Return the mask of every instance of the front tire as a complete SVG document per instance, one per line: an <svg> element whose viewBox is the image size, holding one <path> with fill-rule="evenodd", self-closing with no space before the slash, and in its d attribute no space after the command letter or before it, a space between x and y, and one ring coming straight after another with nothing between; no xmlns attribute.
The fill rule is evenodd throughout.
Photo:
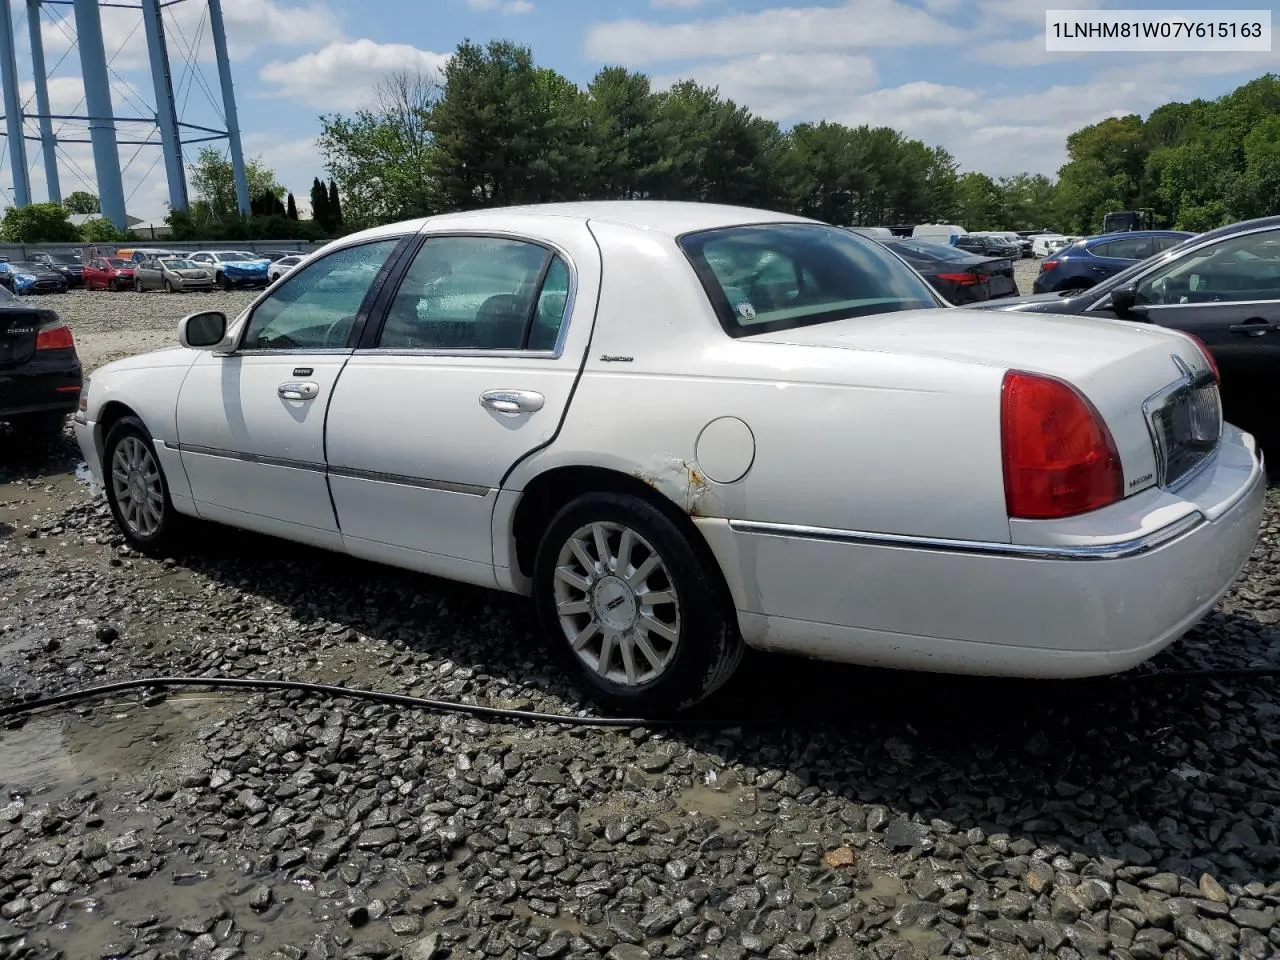
<svg viewBox="0 0 1280 960"><path fill-rule="evenodd" d="M686 532L653 503L626 493L590 493L575 498L555 515L542 537L535 561L533 592L543 631L553 650L594 701L610 711L662 717L692 706L715 692L731 676L741 660L743 646L734 611L712 561L701 557Z"/></svg>
<svg viewBox="0 0 1280 960"><path fill-rule="evenodd" d="M173 508L166 479L148 432L141 420L132 415L117 420L108 433L103 456L106 494L111 511L118 528L132 547L151 555L163 554L172 546L180 532L184 519Z"/></svg>
<svg viewBox="0 0 1280 960"><path fill-rule="evenodd" d="M134 288L135 292L139 293L144 292L144 286L142 280L139 278L135 278L134 283Z"/></svg>

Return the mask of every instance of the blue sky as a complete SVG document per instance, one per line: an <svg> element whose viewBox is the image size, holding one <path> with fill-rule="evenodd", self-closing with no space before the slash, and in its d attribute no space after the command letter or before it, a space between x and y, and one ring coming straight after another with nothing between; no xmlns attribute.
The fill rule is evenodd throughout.
<svg viewBox="0 0 1280 960"><path fill-rule="evenodd" d="M951 151L964 167L998 176L1024 170L1053 174L1064 159L1064 138L1071 130L1104 117L1147 111L1172 99L1213 98L1268 70L1280 70L1279 53L1045 53L1044 9L1051 8L1202 9L1209 3L1074 0L668 0L223 0L245 151L272 166L301 202L322 166L315 144L318 112L349 111L366 103L375 80L394 69L437 71L460 40L511 39L531 46L537 61L584 85L602 65L619 63L650 73L658 87L689 76L784 124L817 119L889 125ZM201 0L187 0L167 8L168 42L185 121L221 127L217 78ZM155 103L138 12L103 7L103 31L112 61L115 114L143 116ZM55 68L75 33L69 6L47 7L42 26L54 113L83 112L83 89L74 50ZM130 215L163 217L167 196L158 147L121 146ZM93 185L93 162L89 145L67 143L59 154L63 193ZM12 0L23 99L32 93L25 1ZM27 156L35 199L46 197L39 146L31 143ZM0 170L0 202L9 203L10 169L7 158ZM1280 25L1280 6L1233 0L1229 7L1270 9ZM120 139L141 139L146 127L121 124ZM67 125L63 137L87 136Z"/></svg>

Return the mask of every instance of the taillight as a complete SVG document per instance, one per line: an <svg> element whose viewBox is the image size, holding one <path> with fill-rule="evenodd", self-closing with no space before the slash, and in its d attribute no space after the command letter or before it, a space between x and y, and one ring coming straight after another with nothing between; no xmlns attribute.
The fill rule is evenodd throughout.
<svg viewBox="0 0 1280 960"><path fill-rule="evenodd" d="M1096 408L1074 387L1053 377L1010 370L1003 379L1001 410L1002 453L1007 511L1010 518L1035 519L1063 518L1095 510L1121 500L1123 493L1123 473L1114 439Z"/></svg>
<svg viewBox="0 0 1280 960"><path fill-rule="evenodd" d="M1040 269L1042 272L1054 269L1059 265L1058 261L1045 259L1047 260L1042 261Z"/></svg>
<svg viewBox="0 0 1280 960"><path fill-rule="evenodd" d="M1186 334L1186 336L1193 341L1202 354L1214 377L1215 381L1221 384L1221 377L1219 368L1216 360L1205 342L1201 339L1193 334Z"/></svg>
<svg viewBox="0 0 1280 960"><path fill-rule="evenodd" d="M962 286L974 285L984 281L987 278L969 273L937 274L938 279L949 281Z"/></svg>
<svg viewBox="0 0 1280 960"><path fill-rule="evenodd" d="M42 327L37 333L36 350L70 349L74 347L74 342L71 330L60 320Z"/></svg>

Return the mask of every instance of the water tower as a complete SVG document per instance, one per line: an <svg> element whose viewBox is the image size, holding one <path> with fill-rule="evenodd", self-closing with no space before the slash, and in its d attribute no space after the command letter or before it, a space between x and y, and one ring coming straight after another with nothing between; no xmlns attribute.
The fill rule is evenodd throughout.
<svg viewBox="0 0 1280 960"><path fill-rule="evenodd" d="M127 226L120 146L161 146L171 209L187 210L188 201L183 154L183 145L225 139L228 144L239 211L246 216L251 210L220 0L26 0L35 112L26 112L20 93L13 15L9 0L0 0L0 81L3 85L4 119L15 206L25 206L32 202L26 142L40 142L49 200L62 202L58 160L59 143L91 143L97 191L103 216L123 231ZM180 3L204 6L199 28L211 34L221 91L223 128L187 123L179 114L166 38L166 10ZM154 113L135 116L114 113L110 68L103 36L101 8L137 10L145 32L155 102ZM72 40L80 59L85 113L51 114L42 25L46 14ZM147 133L139 139L122 140L117 137L117 124L146 125ZM89 138L63 136L53 128L54 120L66 125L83 123ZM65 28L57 7L71 7L74 14L74 37ZM199 71L197 42L195 53L188 44L190 70ZM26 132L27 120L36 121L39 135Z"/></svg>

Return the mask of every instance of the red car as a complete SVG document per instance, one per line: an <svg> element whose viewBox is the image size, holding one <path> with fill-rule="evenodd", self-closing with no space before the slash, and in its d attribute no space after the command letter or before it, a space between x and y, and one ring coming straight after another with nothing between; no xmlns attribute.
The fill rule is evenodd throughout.
<svg viewBox="0 0 1280 960"><path fill-rule="evenodd" d="M90 261L83 269L84 285L87 290L104 290L119 291L133 288L134 265L132 261L114 257L100 257Z"/></svg>

